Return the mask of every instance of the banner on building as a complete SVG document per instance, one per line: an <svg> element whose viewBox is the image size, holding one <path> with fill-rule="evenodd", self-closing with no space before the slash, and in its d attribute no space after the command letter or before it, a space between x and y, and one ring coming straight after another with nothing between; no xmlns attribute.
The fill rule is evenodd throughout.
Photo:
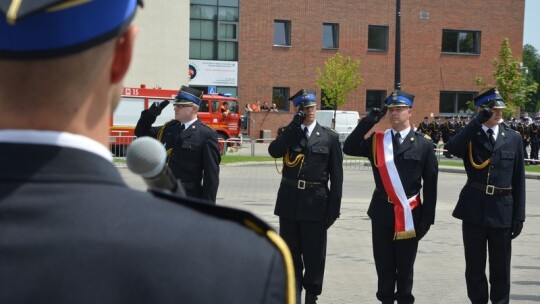
<svg viewBox="0 0 540 304"><path fill-rule="evenodd" d="M199 60L189 60L189 75L191 79L189 85L212 86L237 86L238 70L238 61L221 61Z"/></svg>

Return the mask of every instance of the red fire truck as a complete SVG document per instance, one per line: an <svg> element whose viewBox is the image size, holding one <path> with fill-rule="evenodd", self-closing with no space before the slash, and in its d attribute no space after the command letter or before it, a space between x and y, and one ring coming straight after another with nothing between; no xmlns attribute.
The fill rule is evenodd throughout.
<svg viewBox="0 0 540 304"><path fill-rule="evenodd" d="M140 88L126 87L123 88L121 100L111 119L110 126L110 143L112 153L118 156L123 156L126 148L134 139L134 129L142 110L146 109L154 102L166 99L174 99L177 94L178 90L174 90L157 88L146 88L143 84ZM237 98L223 94L204 94L200 107L198 115L199 119L205 124L216 130L220 141L238 137L240 131L241 123L239 112L239 106ZM160 116L156 120L154 126L162 125L166 122L174 118L174 111L172 105L165 108ZM227 102L229 111L229 116L222 115L220 108L223 102ZM220 148L224 146L221 141Z"/></svg>

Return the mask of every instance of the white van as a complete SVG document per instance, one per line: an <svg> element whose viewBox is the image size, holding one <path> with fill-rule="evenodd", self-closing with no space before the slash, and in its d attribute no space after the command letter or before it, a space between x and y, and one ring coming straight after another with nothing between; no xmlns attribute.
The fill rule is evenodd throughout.
<svg viewBox="0 0 540 304"><path fill-rule="evenodd" d="M359 121L360 117L358 111L330 110L316 110L316 121L321 125L328 128L334 129L339 135L339 139L342 144L357 125ZM332 123L335 114L335 127Z"/></svg>

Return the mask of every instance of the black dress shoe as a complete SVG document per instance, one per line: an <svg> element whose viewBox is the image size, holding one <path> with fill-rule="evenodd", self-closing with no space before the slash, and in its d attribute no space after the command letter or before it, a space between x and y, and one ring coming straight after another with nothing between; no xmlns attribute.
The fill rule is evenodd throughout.
<svg viewBox="0 0 540 304"><path fill-rule="evenodd" d="M313 294L306 293L305 302L305 304L316 304L316 300L319 298L315 295Z"/></svg>

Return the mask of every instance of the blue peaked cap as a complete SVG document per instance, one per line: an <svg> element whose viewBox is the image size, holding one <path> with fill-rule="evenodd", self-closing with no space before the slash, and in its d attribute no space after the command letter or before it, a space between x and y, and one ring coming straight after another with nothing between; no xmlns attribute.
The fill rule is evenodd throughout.
<svg viewBox="0 0 540 304"><path fill-rule="evenodd" d="M398 107L403 106L412 107L415 96L406 92L399 90L400 91L395 91L390 95L387 98L384 103L389 107Z"/></svg>
<svg viewBox="0 0 540 304"><path fill-rule="evenodd" d="M317 105L316 104L316 92L313 90L300 89L295 95L288 99L292 101L294 106L297 107L303 104L303 107L308 107Z"/></svg>
<svg viewBox="0 0 540 304"><path fill-rule="evenodd" d="M199 106L200 105L203 94L203 92L196 89L185 86L182 86L179 91L173 102L173 104L189 104L193 103Z"/></svg>
<svg viewBox="0 0 540 304"><path fill-rule="evenodd" d="M506 108L506 106L502 97L499 93L495 88L490 88L482 92L476 97L474 98L475 106L477 106L478 107L493 101L493 108Z"/></svg>
<svg viewBox="0 0 540 304"><path fill-rule="evenodd" d="M118 36L127 26L133 18L138 5L142 5L142 0L101 0L83 1L61 0L0 0L0 58L15 59L39 59L64 55L79 52Z"/></svg>

